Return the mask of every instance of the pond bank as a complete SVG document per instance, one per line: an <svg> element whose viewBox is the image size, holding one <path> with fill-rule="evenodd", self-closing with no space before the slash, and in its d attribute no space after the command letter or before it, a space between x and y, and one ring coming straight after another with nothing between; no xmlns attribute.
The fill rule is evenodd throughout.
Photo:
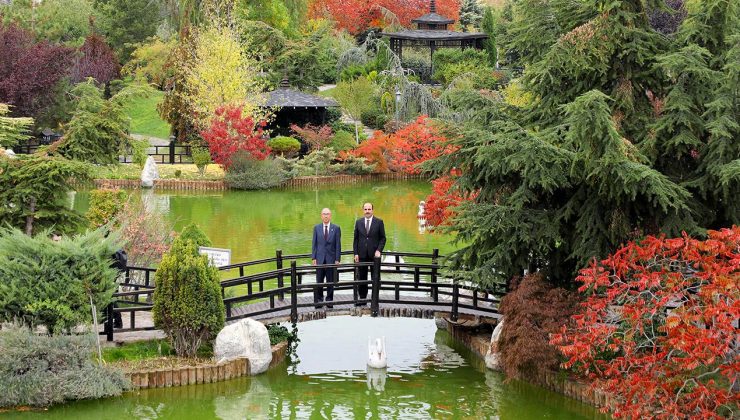
<svg viewBox="0 0 740 420"><path fill-rule="evenodd" d="M282 186L284 188L310 186L314 187L319 186L349 184L397 180L408 180L423 179L420 175L401 173L379 173L381 174L319 176L301 177L290 179ZM191 180L169 179L159 179L154 181L154 188L163 190L204 191L217 191L229 189L224 180ZM95 188L112 188L135 189L141 188L141 181L137 179L94 179Z"/></svg>
<svg viewBox="0 0 740 420"><path fill-rule="evenodd" d="M547 372L541 376L529 376L525 381L535 384L552 391L600 409L604 407L613 407L612 398L609 394L591 388L588 383L572 379L559 372ZM446 329L455 340L462 344L483 360L487 353L490 346L491 332L480 332L476 329L452 323L446 320L439 320L438 325L446 324Z"/></svg>
<svg viewBox="0 0 740 420"><path fill-rule="evenodd" d="M159 388L219 382L250 375L250 364L248 358L242 358L220 364L214 362L208 363L200 363L194 366L179 366L160 369L139 369L134 371L124 372L134 389ZM272 346L272 359L270 363L270 369L281 363L286 358L288 342L285 341Z"/></svg>

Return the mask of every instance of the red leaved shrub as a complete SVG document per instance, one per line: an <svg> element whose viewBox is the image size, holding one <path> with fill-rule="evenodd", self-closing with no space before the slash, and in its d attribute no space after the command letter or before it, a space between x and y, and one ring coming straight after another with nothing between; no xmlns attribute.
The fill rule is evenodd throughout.
<svg viewBox="0 0 740 420"><path fill-rule="evenodd" d="M578 297L576 293L560 288L554 288L539 274L531 274L521 278L517 278L512 281L511 290L502 300L499 309L504 318L504 324L498 344L504 371L509 377L520 378L538 374L547 370L557 369L561 359L557 348L549 343L550 335L559 329L577 309Z"/></svg>
<svg viewBox="0 0 740 420"><path fill-rule="evenodd" d="M305 142L311 152L312 151L319 150L325 147L331 140L334 134L331 127L327 125L319 126L308 124L302 127L295 124L291 124L290 127L293 132L301 139Z"/></svg>
<svg viewBox="0 0 740 420"><path fill-rule="evenodd" d="M224 105L217 109L208 129L200 133L208 145L213 161L227 169L230 167L233 156L238 152L244 152L250 155L255 160L265 160L270 152L263 130L266 124L263 120L257 124L251 117L242 115L242 107L238 106Z"/></svg>
<svg viewBox="0 0 740 420"><path fill-rule="evenodd" d="M740 399L737 386L740 379L740 337L734 325L740 318L740 228L735 227L708 232L708 240L701 241L685 236L671 239L650 236L639 242L631 242L606 259L581 271L576 280L582 283L579 291L588 295L571 324L562 328L551 340L568 359L563 365L592 380L595 386L616 396L615 416L633 418L719 418L737 415Z"/></svg>

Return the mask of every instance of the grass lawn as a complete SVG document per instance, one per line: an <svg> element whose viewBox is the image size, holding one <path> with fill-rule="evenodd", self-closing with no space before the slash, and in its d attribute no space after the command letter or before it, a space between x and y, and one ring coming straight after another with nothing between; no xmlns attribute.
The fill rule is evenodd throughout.
<svg viewBox="0 0 740 420"><path fill-rule="evenodd" d="M224 176L224 172L220 166L216 164L209 164L203 177L200 177L194 164L158 164L157 169L159 173L160 179L206 180L223 180ZM139 179L141 174L142 168L135 164L120 164L116 165L100 166L95 168L95 172L92 178L101 179ZM177 170L181 171L179 177L175 175Z"/></svg>
<svg viewBox="0 0 740 420"><path fill-rule="evenodd" d="M163 99L164 93L151 88L149 97L139 97L133 98L125 106L125 112L131 119L131 123L130 132L134 134L141 134L146 136L162 138L168 138L170 131L170 127L168 123L161 119L157 111L156 107Z"/></svg>

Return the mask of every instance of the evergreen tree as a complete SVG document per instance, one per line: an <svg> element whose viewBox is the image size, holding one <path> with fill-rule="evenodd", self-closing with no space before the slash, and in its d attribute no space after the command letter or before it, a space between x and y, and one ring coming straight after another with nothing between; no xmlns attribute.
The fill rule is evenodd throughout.
<svg viewBox="0 0 740 420"><path fill-rule="evenodd" d="M477 27L481 21L483 13L483 11L477 0L463 0L460 2L459 23L465 33L471 27Z"/></svg>
<svg viewBox="0 0 740 420"><path fill-rule="evenodd" d="M521 53L519 62L526 65L522 84L532 101L518 109L496 101L476 101L474 113L449 112L455 120L453 142L460 150L426 166L437 176L453 175L455 193L472 198L460 206L449 228L464 246L450 257L451 267L479 282L507 281L525 270L542 272L553 283L570 284L576 272L593 258L604 258L625 242L649 234L679 236L682 231L701 236L705 230L739 222L740 149L738 131L740 48L732 34L736 30L737 2L714 0L692 5L675 41L660 34L648 22L649 11L663 6L661 1L599 1L589 2L514 0L512 19L504 25L503 48ZM448 94L445 99L454 105L456 99ZM461 135L459 121L465 122Z"/></svg>
<svg viewBox="0 0 740 420"><path fill-rule="evenodd" d="M72 190L69 180L84 181L88 176L88 167L83 164L65 159L39 155L29 155L13 158L0 157L0 216L0 220L13 227L21 229L29 236L42 229L52 228L59 232L73 232L85 223L83 216L70 208L67 193Z"/></svg>
<svg viewBox="0 0 740 420"><path fill-rule="evenodd" d="M488 61L491 66L495 67L497 63L498 57L496 46L496 26L492 7L489 6L485 8L481 22L481 30L489 36L484 42L484 47L488 55Z"/></svg>

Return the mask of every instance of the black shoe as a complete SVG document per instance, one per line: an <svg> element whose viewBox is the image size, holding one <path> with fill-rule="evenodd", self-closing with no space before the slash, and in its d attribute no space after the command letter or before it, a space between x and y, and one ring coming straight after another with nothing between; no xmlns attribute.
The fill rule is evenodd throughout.
<svg viewBox="0 0 740 420"><path fill-rule="evenodd" d="M323 301L318 301L313 303L315 303L315 309L319 309L323 307Z"/></svg>
<svg viewBox="0 0 740 420"><path fill-rule="evenodd" d="M326 307L328 309L332 309L333 307L333 305L331 305L327 304Z"/></svg>

